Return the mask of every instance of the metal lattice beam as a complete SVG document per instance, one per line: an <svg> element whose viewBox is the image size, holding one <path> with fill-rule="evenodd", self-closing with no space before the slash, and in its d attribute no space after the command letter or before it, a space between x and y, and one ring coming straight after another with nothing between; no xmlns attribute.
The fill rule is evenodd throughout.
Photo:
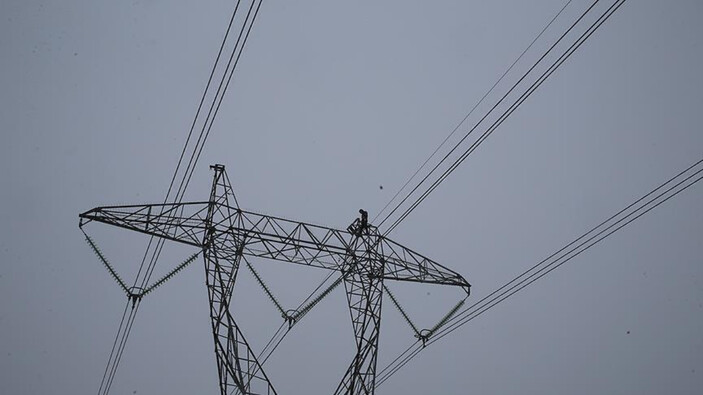
<svg viewBox="0 0 703 395"><path fill-rule="evenodd" d="M248 240L242 252L246 255L335 270L341 270L347 255L365 253L354 245L355 236L349 232L245 211L235 207L219 205L216 210L228 214L212 224L213 230L217 235L228 234ZM85 224L90 221L100 222L156 236L202 248L206 229L208 202L192 202L192 203L97 207L79 215ZM373 253L373 259L385 261L384 279L461 286L468 292L470 285L461 275L418 253L383 236L378 236L379 247ZM223 252L235 256L236 250L231 246L222 246Z"/></svg>

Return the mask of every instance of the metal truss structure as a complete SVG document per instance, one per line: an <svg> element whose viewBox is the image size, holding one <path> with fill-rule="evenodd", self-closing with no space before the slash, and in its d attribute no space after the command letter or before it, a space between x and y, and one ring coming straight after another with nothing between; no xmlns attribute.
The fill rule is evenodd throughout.
<svg viewBox="0 0 703 395"><path fill-rule="evenodd" d="M203 251L221 394L277 394L256 355L250 347L231 312L230 303L240 263L244 256L254 256L342 272L356 341L356 353L334 394L374 394L384 280L391 280L438 284L461 287L469 294L470 284L459 274L387 238L368 222L365 210L345 231L245 211L239 208L223 165L213 165L215 173L209 200L198 202L98 207L80 214L80 226L95 221L194 246Z"/></svg>

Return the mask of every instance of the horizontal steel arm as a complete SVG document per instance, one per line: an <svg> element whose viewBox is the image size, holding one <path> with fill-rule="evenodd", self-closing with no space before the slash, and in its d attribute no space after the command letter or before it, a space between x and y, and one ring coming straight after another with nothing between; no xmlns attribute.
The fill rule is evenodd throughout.
<svg viewBox="0 0 703 395"><path fill-rule="evenodd" d="M356 251L355 235L345 230L339 230L246 211L233 207L217 204L216 209L221 215L210 231L216 234L228 233L245 242L243 251L244 255L253 256L341 271L350 256L361 256L366 251ZM206 239L208 202L98 207L81 214L81 225L91 221L100 222L203 248ZM383 236L377 235L378 246L375 250L375 258L384 263L383 279L461 286L468 292L470 285L461 275ZM221 246L221 253L236 255L235 247Z"/></svg>
<svg viewBox="0 0 703 395"><path fill-rule="evenodd" d="M220 214L217 222L212 224L211 232L217 235L225 233L233 235L245 241L244 255L254 256L331 269L340 269L351 248L350 240L354 237L348 232L245 211L229 206L217 205L216 209ZM98 207L81 214L81 226L91 221L100 222L203 248L208 225L206 221L209 202L195 202L190 203L114 206ZM223 251L233 249L226 246L220 246Z"/></svg>
<svg viewBox="0 0 703 395"><path fill-rule="evenodd" d="M203 246L206 227L206 219L208 202L194 202L190 203L109 206L94 208L79 215L81 227L87 223L94 221L103 223L199 247Z"/></svg>
<svg viewBox="0 0 703 395"><path fill-rule="evenodd" d="M391 240L382 236L381 244L382 258L385 262L385 267L384 278L390 280L406 281L415 282L460 286L469 294L471 285L459 274L420 254Z"/></svg>

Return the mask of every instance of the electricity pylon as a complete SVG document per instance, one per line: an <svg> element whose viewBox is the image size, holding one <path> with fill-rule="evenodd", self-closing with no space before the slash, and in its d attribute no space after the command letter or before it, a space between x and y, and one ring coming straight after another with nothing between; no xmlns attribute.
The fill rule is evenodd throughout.
<svg viewBox="0 0 703 395"><path fill-rule="evenodd" d="M384 280L393 280L459 286L469 293L470 285L461 275L387 238L368 222L365 210L345 231L244 211L237 204L223 165L213 165L215 171L209 201L194 202L98 207L80 214L80 227L93 220L197 247L203 252L221 394L277 394L275 390L233 316L229 307L241 259L244 255L271 259L339 271L343 276L356 342L356 353L334 394L374 394L383 287Z"/></svg>

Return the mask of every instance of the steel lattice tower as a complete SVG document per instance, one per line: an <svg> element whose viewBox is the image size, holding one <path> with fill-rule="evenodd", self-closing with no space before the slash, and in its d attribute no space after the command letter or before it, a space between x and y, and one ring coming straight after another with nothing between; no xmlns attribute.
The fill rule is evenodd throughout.
<svg viewBox="0 0 703 395"><path fill-rule="evenodd" d="M92 221L105 223L196 247L203 252L221 394L277 394L256 355L250 347L231 312L230 303L242 256L254 256L342 272L356 341L356 353L334 394L374 394L384 280L391 280L438 284L462 287L468 295L471 286L461 275L387 238L368 222L365 210L345 231L245 211L239 208L223 165L213 165L214 176L209 201L177 203L98 207L80 214L80 227Z"/></svg>

